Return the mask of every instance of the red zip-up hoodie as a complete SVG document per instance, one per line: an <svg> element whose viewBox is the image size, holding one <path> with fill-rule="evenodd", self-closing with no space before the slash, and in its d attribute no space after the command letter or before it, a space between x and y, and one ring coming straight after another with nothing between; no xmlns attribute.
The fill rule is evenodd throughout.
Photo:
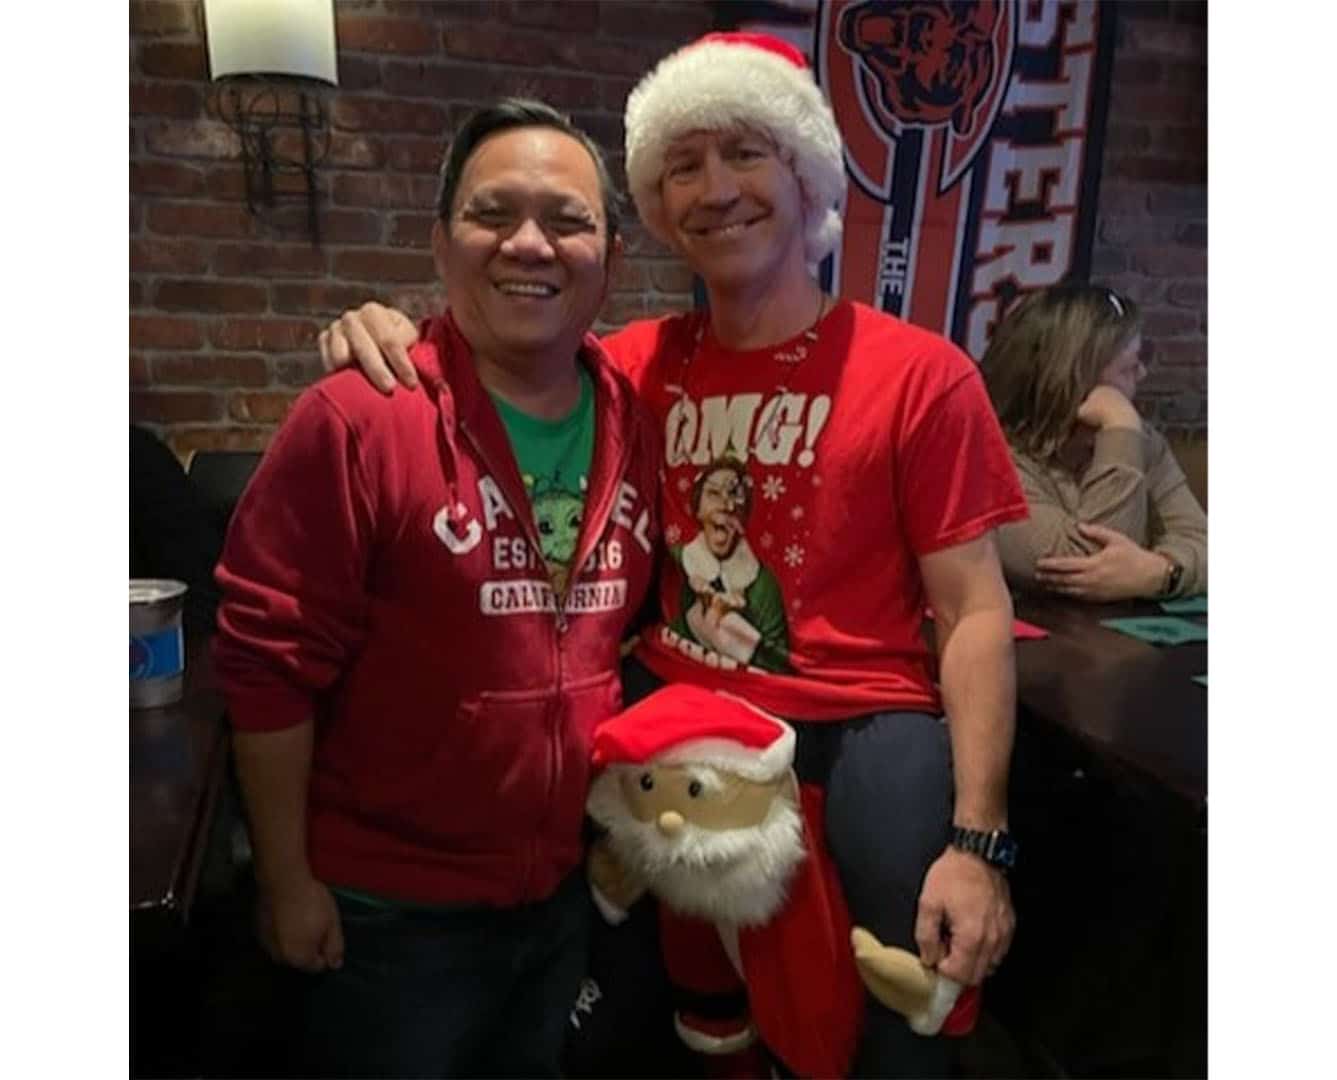
<svg viewBox="0 0 1337 1080"><path fill-rule="evenodd" d="M658 442L647 413L591 335L581 355L594 380L596 436L574 569L564 597L552 592L527 496L502 422L476 375L471 351L448 314L432 322L412 354L424 391L383 397L355 368L324 379L300 396L238 505L216 576L223 590L214 655L234 728L249 732L282 729L315 718L316 737L308 800L308 851L314 875L324 882L416 902L512 905L545 898L581 858L581 829L593 727L620 707L619 643L650 582L657 529Z"/></svg>

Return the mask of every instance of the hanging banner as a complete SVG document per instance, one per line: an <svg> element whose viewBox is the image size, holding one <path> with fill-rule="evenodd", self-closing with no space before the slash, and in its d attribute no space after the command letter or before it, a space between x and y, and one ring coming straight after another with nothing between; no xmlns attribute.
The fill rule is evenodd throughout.
<svg viewBox="0 0 1337 1080"><path fill-rule="evenodd" d="M1022 293L1088 273L1113 46L1114 5L1102 0L943 0L799 0L793 3L720 5L723 22L779 34L806 50L844 136L849 187L842 248L822 269L828 288L949 336L978 359L1000 317Z"/></svg>

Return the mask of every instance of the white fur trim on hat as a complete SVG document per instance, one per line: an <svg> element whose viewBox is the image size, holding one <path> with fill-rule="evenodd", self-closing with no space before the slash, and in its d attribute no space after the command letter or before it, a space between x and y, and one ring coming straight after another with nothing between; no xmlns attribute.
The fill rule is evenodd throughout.
<svg viewBox="0 0 1337 1080"><path fill-rule="evenodd" d="M630 93L625 111L625 158L629 187L643 223L661 242L671 240L659 187L667 148L675 138L695 130L725 130L743 124L765 132L793 155L793 168L804 193L805 251L809 265L818 264L839 243L842 227L840 209L847 187L841 138L829 105L808 68L801 68L779 55L743 41L709 40L684 47L661 61Z"/></svg>
<svg viewBox="0 0 1337 1080"><path fill-rule="evenodd" d="M780 778L792 767L796 735L790 726L777 718L764 714L776 724L776 738L765 749L758 749L730 739L714 737L689 740L676 744L656 757L655 764L667 766L684 765L698 765L711 767L725 773L758 783L766 783Z"/></svg>

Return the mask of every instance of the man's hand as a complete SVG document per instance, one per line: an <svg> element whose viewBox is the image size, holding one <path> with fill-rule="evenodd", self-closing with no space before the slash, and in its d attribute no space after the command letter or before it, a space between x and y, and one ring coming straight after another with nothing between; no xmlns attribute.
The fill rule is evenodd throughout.
<svg viewBox="0 0 1337 1080"><path fill-rule="evenodd" d="M1167 573L1167 562L1164 557L1137 544L1121 532L1097 524L1079 523L1077 527L1082 535L1102 545L1099 551L1087 556L1048 556L1036 560L1035 581L1052 592L1086 601L1107 602L1158 595Z"/></svg>
<svg viewBox="0 0 1337 1080"><path fill-rule="evenodd" d="M929 869L919 899L915 933L921 962L963 985L977 985L1001 963L1011 944L1015 922L1008 884L1003 874L972 855L948 847Z"/></svg>
<svg viewBox="0 0 1337 1080"><path fill-rule="evenodd" d="M271 958L277 963L312 973L339 969L343 963L344 943L337 905L328 887L310 876L261 895L258 916L261 941Z"/></svg>
<svg viewBox="0 0 1337 1080"><path fill-rule="evenodd" d="M370 301L357 309L347 311L320 333L318 340L322 364L327 373L348 366L355 360L369 380L383 393L391 394L397 381L410 390L418 386L418 377L406 350L418 340L417 327L403 312Z"/></svg>
<svg viewBox="0 0 1337 1080"><path fill-rule="evenodd" d="M1077 419L1080 423L1096 429L1121 428L1141 429L1141 419L1131 401L1115 387L1102 384L1092 389L1078 408Z"/></svg>

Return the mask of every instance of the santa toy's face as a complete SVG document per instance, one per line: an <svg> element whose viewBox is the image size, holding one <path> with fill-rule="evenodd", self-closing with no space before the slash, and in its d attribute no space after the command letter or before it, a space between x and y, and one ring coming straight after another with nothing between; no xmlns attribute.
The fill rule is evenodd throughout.
<svg viewBox="0 0 1337 1080"><path fill-rule="evenodd" d="M692 765L618 765L605 769L594 782L588 803L589 813L608 830L608 841L619 860L642 877L663 901L682 913L740 925L756 925L766 922L783 903L788 883L804 854L795 785L790 772L771 782L755 782L712 767Z"/></svg>

